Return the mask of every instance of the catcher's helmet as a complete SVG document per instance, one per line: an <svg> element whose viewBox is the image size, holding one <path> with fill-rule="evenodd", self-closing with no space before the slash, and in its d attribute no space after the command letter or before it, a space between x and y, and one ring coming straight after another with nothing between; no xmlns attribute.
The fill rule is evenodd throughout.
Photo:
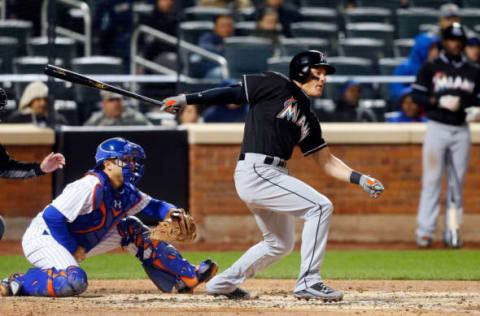
<svg viewBox="0 0 480 316"><path fill-rule="evenodd" d="M460 23L455 22L451 25L442 31L442 40L452 39L454 40L456 39L461 41L463 45L464 46L465 46L467 39L466 32L465 30Z"/></svg>
<svg viewBox="0 0 480 316"><path fill-rule="evenodd" d="M136 185L144 173L144 166L146 155L143 148L139 145L119 137L108 139L101 143L97 148L95 157L96 161L96 167L100 166L105 160L116 158L123 162L122 167L124 181L131 184Z"/></svg>
<svg viewBox="0 0 480 316"><path fill-rule="evenodd" d="M320 67L325 69L327 74L331 74L335 73L335 68L326 62L328 61L325 56L322 52L315 50L308 50L300 53L294 56L290 63L289 69L290 79L303 83L308 79L312 67Z"/></svg>

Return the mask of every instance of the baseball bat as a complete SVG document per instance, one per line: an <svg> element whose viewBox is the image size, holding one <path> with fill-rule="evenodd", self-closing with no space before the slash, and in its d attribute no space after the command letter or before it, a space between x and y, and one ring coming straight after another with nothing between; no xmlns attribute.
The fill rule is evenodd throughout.
<svg viewBox="0 0 480 316"><path fill-rule="evenodd" d="M112 92L139 100L148 103L163 107L164 103L161 101L146 97L127 90L122 89L102 82L80 74L63 68L49 64L45 66L44 72L46 75L74 83L83 85L89 87Z"/></svg>

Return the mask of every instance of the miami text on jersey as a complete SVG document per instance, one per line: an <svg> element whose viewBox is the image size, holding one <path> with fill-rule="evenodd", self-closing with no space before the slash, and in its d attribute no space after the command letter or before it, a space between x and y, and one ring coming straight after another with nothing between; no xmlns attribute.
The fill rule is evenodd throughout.
<svg viewBox="0 0 480 316"><path fill-rule="evenodd" d="M437 92L445 90L463 90L469 93L472 93L476 84L466 78L462 78L461 76L449 76L441 72L436 72L432 80L433 84L434 92Z"/></svg>
<svg viewBox="0 0 480 316"><path fill-rule="evenodd" d="M309 134L310 130L309 125L306 119L305 115L303 115L297 106L297 101L292 97L284 102L284 108L279 114L278 112L277 118L290 120L301 128L301 136L299 142L300 142Z"/></svg>

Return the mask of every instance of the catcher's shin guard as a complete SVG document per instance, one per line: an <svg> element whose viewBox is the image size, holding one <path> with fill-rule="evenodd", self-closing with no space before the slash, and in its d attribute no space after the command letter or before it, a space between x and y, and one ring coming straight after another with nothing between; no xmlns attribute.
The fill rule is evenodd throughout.
<svg viewBox="0 0 480 316"><path fill-rule="evenodd" d="M157 287L160 291L167 293L171 293L174 286L177 282L176 276L168 272L154 267L154 266L144 263L142 265L144 269L148 276Z"/></svg>
<svg viewBox="0 0 480 316"><path fill-rule="evenodd" d="M24 274L17 274L14 279L22 285L22 295L31 296L60 297L64 297L78 295L84 292L88 286L87 275L79 266L71 266L64 270L58 270L55 268L45 269L33 268Z"/></svg>

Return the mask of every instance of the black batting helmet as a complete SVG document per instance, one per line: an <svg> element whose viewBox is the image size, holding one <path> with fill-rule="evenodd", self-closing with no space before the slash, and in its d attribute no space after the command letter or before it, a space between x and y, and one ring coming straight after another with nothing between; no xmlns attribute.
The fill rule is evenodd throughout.
<svg viewBox="0 0 480 316"><path fill-rule="evenodd" d="M467 38L465 30L460 23L454 23L442 31L442 40L446 40L450 39L455 40L455 39L460 40L463 44L465 46L467 39Z"/></svg>
<svg viewBox="0 0 480 316"><path fill-rule="evenodd" d="M335 68L326 62L328 61L325 56L322 52L315 50L308 50L300 53L294 56L290 63L289 69L290 79L303 83L308 79L312 67L320 67L326 70L326 74L331 74L335 73Z"/></svg>

